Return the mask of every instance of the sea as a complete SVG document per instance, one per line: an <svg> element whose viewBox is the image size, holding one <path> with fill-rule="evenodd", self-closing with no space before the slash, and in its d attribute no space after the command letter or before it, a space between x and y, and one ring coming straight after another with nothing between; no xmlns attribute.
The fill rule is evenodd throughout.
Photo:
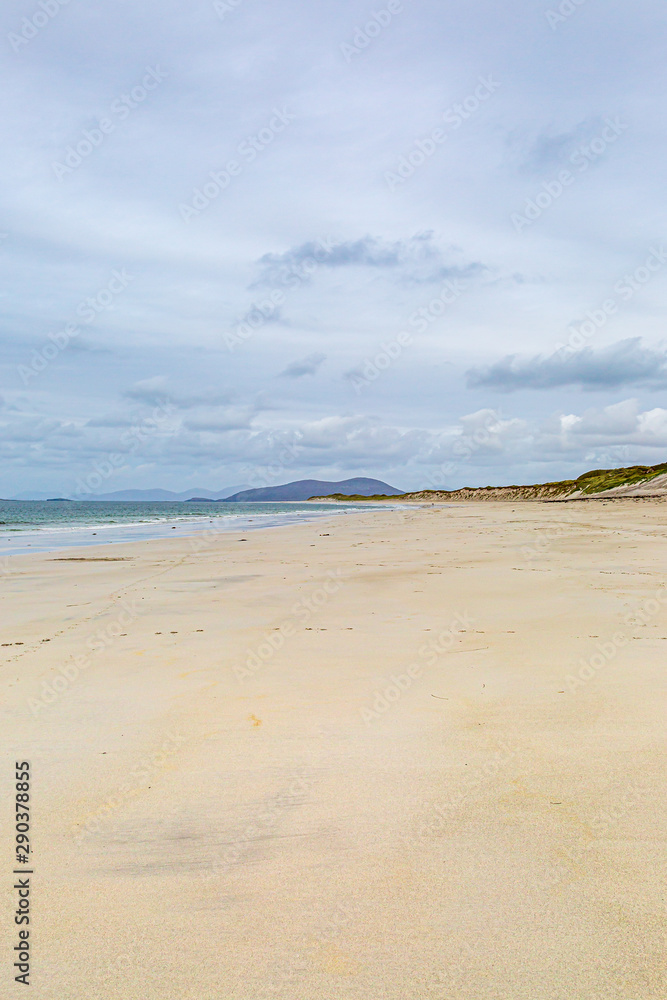
<svg viewBox="0 0 667 1000"><path fill-rule="evenodd" d="M353 504L341 504L294 502L273 503L173 502L0 501L0 556L57 550L65 548L194 535L203 531L246 531L292 524L320 518L343 516L359 508Z"/></svg>

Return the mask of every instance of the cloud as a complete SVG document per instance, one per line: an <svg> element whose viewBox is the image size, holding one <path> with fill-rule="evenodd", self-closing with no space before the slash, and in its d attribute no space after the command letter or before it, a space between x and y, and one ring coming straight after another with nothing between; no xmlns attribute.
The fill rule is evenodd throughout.
<svg viewBox="0 0 667 1000"><path fill-rule="evenodd" d="M151 378L139 381L123 393L124 397L140 403L156 406L161 406L169 404L177 409L190 409L202 406L222 406L227 405L234 399L234 393L230 390L209 389L196 394L185 394L176 392L170 388L168 379L164 376L156 376Z"/></svg>
<svg viewBox="0 0 667 1000"><path fill-rule="evenodd" d="M567 163L570 157L577 147L588 140L592 139L604 124L603 119L598 116L588 118L565 131L554 134L545 131L532 141L523 155L522 168L531 173L539 173Z"/></svg>
<svg viewBox="0 0 667 1000"><path fill-rule="evenodd" d="M103 354L111 354L111 349L103 345L94 343L79 337L71 339L68 345L68 351L74 353Z"/></svg>
<svg viewBox="0 0 667 1000"><path fill-rule="evenodd" d="M261 423L250 407L231 407L224 411L153 426L139 424L142 435L129 435L120 427L47 420L31 415L4 420L0 452L6 466L38 461L58 478L58 488L51 492L67 495L73 492L76 474L87 475L112 454L128 455L128 462L109 479L109 488L129 485L156 486L169 474L167 486L176 486L185 476L204 488L219 488L232 466L239 474L237 481L249 482L249 473L270 470L270 482L304 478L344 478L347 473L374 475L390 483L410 488L536 482L573 477L593 468L663 461L667 442L667 408L644 409L636 398L630 400L577 413L561 410L542 420L529 420L484 408L441 426L402 426L394 419L385 420L359 413L295 420L264 415ZM75 442L78 456L74 472L69 455Z"/></svg>
<svg viewBox="0 0 667 1000"><path fill-rule="evenodd" d="M314 353L299 361L295 361L290 364L280 373L279 377L295 379L300 378L306 375L315 375L321 366L326 361L327 355L320 353Z"/></svg>
<svg viewBox="0 0 667 1000"><path fill-rule="evenodd" d="M637 400L629 399L619 403L610 405L601 409L592 408L586 411L580 416L572 414L567 414L560 417L561 428L566 435L608 440L633 434L638 430L640 425Z"/></svg>
<svg viewBox="0 0 667 1000"><path fill-rule="evenodd" d="M188 419L183 422L183 426L186 430L216 433L249 428L257 411L252 407L231 407L221 415Z"/></svg>
<svg viewBox="0 0 667 1000"><path fill-rule="evenodd" d="M87 421L85 426L93 428L111 428L128 427L133 425L133 421L127 417L121 416L106 416L104 417L94 418Z"/></svg>
<svg viewBox="0 0 667 1000"><path fill-rule="evenodd" d="M513 392L524 389L544 390L567 386L577 386L590 390L607 390L623 386L638 386L653 390L667 387L667 351L661 349L655 350L643 347L641 338L630 338L596 351L591 347L569 355L562 350L549 356L538 355L527 359L520 359L515 355L510 355L490 366L472 369L466 373L468 388L488 388L503 392Z"/></svg>
<svg viewBox="0 0 667 1000"><path fill-rule="evenodd" d="M589 409L580 416L572 414L563 415L559 419L560 435L563 440L577 446L584 442L589 445L612 444L622 444L653 448L667 448L667 410L659 407L646 411L641 411L637 399L629 399L600 409Z"/></svg>
<svg viewBox="0 0 667 1000"><path fill-rule="evenodd" d="M257 261L261 272L253 285L283 285L290 274L306 283L316 268L329 269L356 267L397 273L405 280L413 282L436 282L451 277L464 277L486 270L480 262L454 262L453 258L459 251L455 248L449 248L449 260L434 241L434 233L429 231L406 239L390 242L369 235L353 241L334 242L330 240L309 241L280 254L266 254Z"/></svg>
<svg viewBox="0 0 667 1000"><path fill-rule="evenodd" d="M619 391L619 380L576 406L571 385L604 389L604 378L565 365L566 381L552 390L502 397L491 383L472 397L460 372L514 355L501 389L530 380L526 365L540 355L533 378L554 381L552 334L631 277L635 294L613 318L614 340L641 336L654 353L664 337L664 273L645 283L640 273L656 235L656 208L663 194L667 137L660 125L664 100L654 81L664 59L655 28L655 4L614 4L609 16L588 4L551 32L541 7L526 46L524 1L459 5L455 24L442 0L414 4L346 65L339 43L353 40L357 16L351 3L233 3L222 24L210 0L194 18L173 2L72 4L11 58L15 98L6 107L3 137L13 153L3 173L0 256L7 275L3 287L2 380L12 459L3 463L0 496L31 489L67 496L78 476L114 454L128 454L128 471L118 475L118 488L246 483L240 465L273 462L281 433L331 443L302 449L288 478L365 469L396 485L419 486L433 461L446 463L467 425L476 447L453 478L535 482L590 468L611 448L635 448L629 460L659 459L661 417L649 388ZM328 373L350 371L416 324L411 318L433 302L448 275L471 287L362 395ZM549 200L548 184L566 167L578 179L519 235L510 219L530 199ZM123 118L109 109L123 93L129 94L158 58L167 78ZM605 155L573 163L570 158L604 132L605 117L621 114L630 127ZM521 421L487 438L468 412L500 403L517 403L506 419ZM502 82L499 97L470 112L478 72ZM126 435L166 402L174 406L154 434ZM296 116L289 127L265 142L275 106ZM316 351L329 355L316 377L290 370ZM638 413L606 413L603 407L636 394ZM269 398L247 428L240 410L264 392ZM91 149L86 137L106 116L115 126ZM125 290L107 301L113 271L133 277ZM243 320L251 334L230 351L228 333ZM68 322L79 324L81 333L53 357ZM468 108L455 126L442 112L456 101ZM214 192L231 160L241 167L223 191ZM178 206L195 200L202 210L186 225ZM52 163L76 160L81 164L59 181ZM390 191L384 173L401 169L406 184ZM7 4L6 31L21 31L21 19ZM41 370L26 383L18 368L35 363ZM84 428L78 437L53 422L64 420ZM94 322L82 322L90 297L96 305ZM536 328L535 315L549 316L549 327ZM447 137L443 144L430 141L436 127Z"/></svg>

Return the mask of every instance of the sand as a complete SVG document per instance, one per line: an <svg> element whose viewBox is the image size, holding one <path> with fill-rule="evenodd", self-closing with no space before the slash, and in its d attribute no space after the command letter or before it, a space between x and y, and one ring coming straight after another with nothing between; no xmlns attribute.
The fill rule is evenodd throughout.
<svg viewBox="0 0 667 1000"><path fill-rule="evenodd" d="M663 1000L666 994L665 915L665 698L667 656L666 505L623 501L572 505L502 504L363 511L297 526L213 537L194 552L190 540L174 539L19 557L3 581L3 793L10 794L14 758L32 761L34 839L32 996L40 1000L234 1000L238 999L341 1000ZM11 827L5 810L1 996L24 996L12 979Z"/></svg>

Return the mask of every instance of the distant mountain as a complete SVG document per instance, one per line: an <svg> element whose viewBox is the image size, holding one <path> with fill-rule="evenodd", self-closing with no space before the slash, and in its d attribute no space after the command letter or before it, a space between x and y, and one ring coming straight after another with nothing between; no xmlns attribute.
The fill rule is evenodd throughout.
<svg viewBox="0 0 667 1000"><path fill-rule="evenodd" d="M314 496L326 496L336 493L354 494L362 496L389 495L393 496L402 495L401 491L381 481L367 478L356 478L338 482L326 482L314 480L299 481L279 486L245 490L224 498L222 502L305 501Z"/></svg>
<svg viewBox="0 0 667 1000"><path fill-rule="evenodd" d="M76 499L87 502L103 501L110 502L184 502L196 498L202 501L212 501L224 499L243 487L238 485L218 491L213 491L197 488L180 493L159 489L137 490L127 490L114 492L106 494L79 494Z"/></svg>
<svg viewBox="0 0 667 1000"><path fill-rule="evenodd" d="M305 480L274 487L249 489L243 484L216 491L196 488L179 493L162 489L124 490L101 494L78 494L69 498L63 497L55 498L52 494L35 492L20 494L10 499L17 500L50 501L70 499L85 502L247 502L272 501L303 501L315 496L330 495L334 493L357 494L362 496L385 495L401 495L401 491L381 481L367 478L356 478L338 482L326 482L315 480Z"/></svg>

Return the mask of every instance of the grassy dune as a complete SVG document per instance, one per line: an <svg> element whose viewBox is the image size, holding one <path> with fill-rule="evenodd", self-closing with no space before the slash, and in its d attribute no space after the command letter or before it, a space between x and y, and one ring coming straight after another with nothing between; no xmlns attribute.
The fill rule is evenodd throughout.
<svg viewBox="0 0 667 1000"><path fill-rule="evenodd" d="M570 480L529 485L515 485L499 487L468 487L452 491L440 490L426 490L405 494L401 497L348 495L336 494L326 497L314 497L313 500L331 500L353 502L363 501L367 502L393 500L431 500L435 501L452 500L554 500L604 495L622 488L645 487L658 477L667 476L667 463L654 466L633 466L620 469L592 470L574 480ZM655 484L657 493L667 492L667 481Z"/></svg>

